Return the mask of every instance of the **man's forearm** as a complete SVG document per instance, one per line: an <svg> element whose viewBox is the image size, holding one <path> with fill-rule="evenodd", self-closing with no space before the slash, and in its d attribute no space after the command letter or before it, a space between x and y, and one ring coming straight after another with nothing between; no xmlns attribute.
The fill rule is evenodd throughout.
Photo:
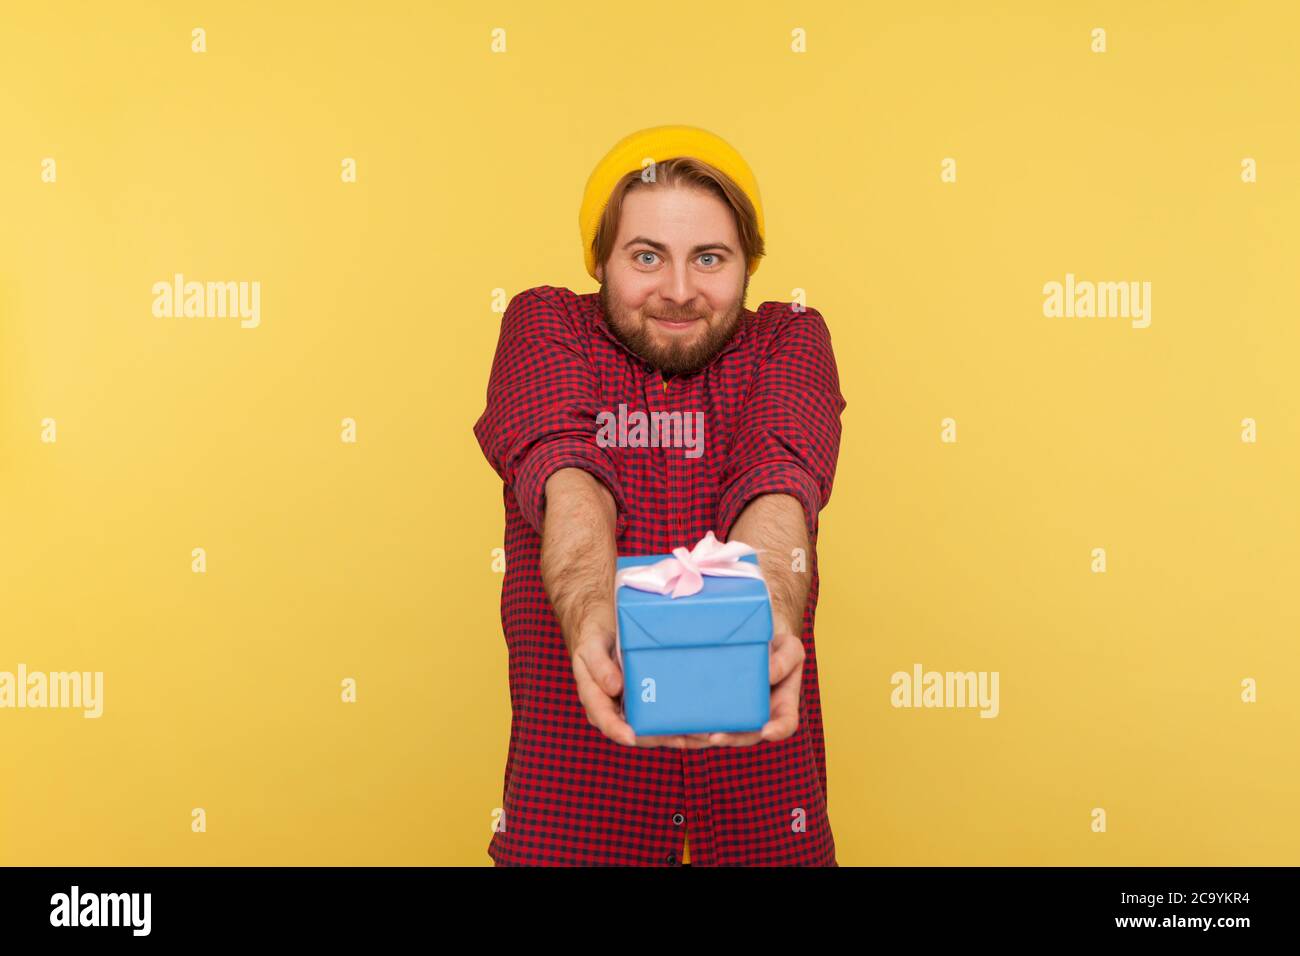
<svg viewBox="0 0 1300 956"><path fill-rule="evenodd" d="M612 630L615 625L614 589L617 549L615 530L617 515L613 497L603 483L584 470L576 468L561 468L547 479L540 567L544 587L554 609L570 654L584 626L596 625Z"/></svg>
<svg viewBox="0 0 1300 956"><path fill-rule="evenodd" d="M734 523L729 533L729 540L738 540L760 550L758 559L772 597L774 625L779 628L782 622L794 635L801 635L805 608L811 576L807 571L793 571L794 549L801 549L807 557L810 545L803 509L796 497L783 494L765 494L751 500Z"/></svg>

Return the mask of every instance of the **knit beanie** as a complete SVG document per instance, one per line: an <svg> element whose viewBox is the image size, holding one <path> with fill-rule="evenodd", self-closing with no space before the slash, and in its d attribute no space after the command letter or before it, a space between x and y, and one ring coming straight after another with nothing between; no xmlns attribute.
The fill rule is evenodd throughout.
<svg viewBox="0 0 1300 956"><path fill-rule="evenodd" d="M759 236L764 236L764 220L757 182L753 172L739 153L722 138L701 128L679 125L667 125L640 130L620 140L598 163L586 183L579 214L579 223L587 272L596 280L596 260L592 246L597 229L615 184L627 173L641 169L643 161L648 158L657 163L676 157L691 157L708 163L727 175L754 205ZM754 256L747 267L750 276L756 271L760 258Z"/></svg>

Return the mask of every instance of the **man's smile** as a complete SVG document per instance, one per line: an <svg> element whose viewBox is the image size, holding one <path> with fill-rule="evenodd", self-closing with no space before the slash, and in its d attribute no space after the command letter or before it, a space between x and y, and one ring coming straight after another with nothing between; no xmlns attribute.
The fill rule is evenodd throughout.
<svg viewBox="0 0 1300 956"><path fill-rule="evenodd" d="M651 315L650 318L661 328L673 330L683 330L691 328L698 322L703 320L697 318L678 321L664 319Z"/></svg>

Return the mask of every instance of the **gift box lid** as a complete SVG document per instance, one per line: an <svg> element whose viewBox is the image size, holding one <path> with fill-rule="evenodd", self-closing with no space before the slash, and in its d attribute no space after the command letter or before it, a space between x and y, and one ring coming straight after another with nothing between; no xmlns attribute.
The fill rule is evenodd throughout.
<svg viewBox="0 0 1300 956"><path fill-rule="evenodd" d="M761 578L727 577L704 575L702 590L695 594L676 598L627 586L619 587L616 592L619 644L623 650L655 648L683 648L724 644L766 643L772 639L770 600L766 582ZM617 569L655 563L671 555L621 557L617 558ZM745 555L740 560L758 564L756 555Z"/></svg>

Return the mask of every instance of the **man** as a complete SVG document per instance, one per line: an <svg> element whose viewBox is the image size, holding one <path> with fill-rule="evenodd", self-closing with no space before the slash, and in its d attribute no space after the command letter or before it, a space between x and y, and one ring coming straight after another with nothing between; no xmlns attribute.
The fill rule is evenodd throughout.
<svg viewBox="0 0 1300 956"><path fill-rule="evenodd" d="M710 132L669 125L640 131L617 143L589 178L579 218L588 271L601 285L597 294L540 285L513 297L504 316L482 416L473 428L482 450L504 483L506 571L501 603L513 713L502 813L488 850L497 865L767 865L837 865L826 807L826 767L813 631L818 582L815 546L820 511L831 495L844 407L828 330L818 311L777 301L746 310L747 283L764 251L762 207L753 173L734 149ZM615 562L618 554L661 554L692 545L709 532L756 547L773 602L770 721L759 732L637 738L619 713L623 674L615 654ZM620 404L630 413L676 412L701 426L690 448L678 433L613 445L598 433L601 413L618 414Z"/></svg>

